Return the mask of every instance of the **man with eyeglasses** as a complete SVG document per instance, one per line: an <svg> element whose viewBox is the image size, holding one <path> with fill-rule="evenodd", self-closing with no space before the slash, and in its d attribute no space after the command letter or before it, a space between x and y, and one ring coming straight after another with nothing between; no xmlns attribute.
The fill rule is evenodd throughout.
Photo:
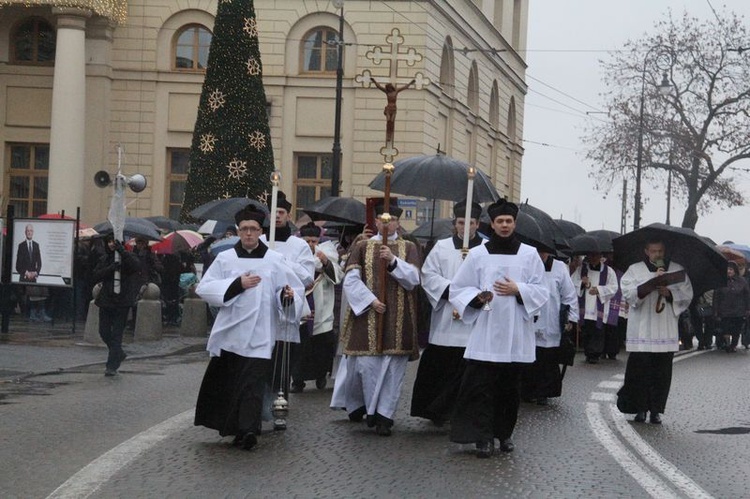
<svg viewBox="0 0 750 499"><path fill-rule="evenodd" d="M304 286L281 254L270 249L260 238L265 213L250 205L235 215L240 240L232 249L219 254L196 288L196 293L210 305L219 307L219 312L210 334L207 347L211 357L201 387L196 405L195 424L218 430L221 436L235 435L234 444L246 450L255 446L261 430L261 416L264 396L273 366L271 359L278 335L279 317L292 316L297 324L302 316L304 297Z"/></svg>

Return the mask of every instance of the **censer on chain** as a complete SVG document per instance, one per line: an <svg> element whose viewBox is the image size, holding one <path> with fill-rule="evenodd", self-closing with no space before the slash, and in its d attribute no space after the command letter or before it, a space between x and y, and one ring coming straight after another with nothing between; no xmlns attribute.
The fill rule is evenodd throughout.
<svg viewBox="0 0 750 499"><path fill-rule="evenodd" d="M277 397L273 402L272 413L274 420L274 430L286 430L287 426L286 419L288 415L288 402L284 396L283 390L279 390Z"/></svg>

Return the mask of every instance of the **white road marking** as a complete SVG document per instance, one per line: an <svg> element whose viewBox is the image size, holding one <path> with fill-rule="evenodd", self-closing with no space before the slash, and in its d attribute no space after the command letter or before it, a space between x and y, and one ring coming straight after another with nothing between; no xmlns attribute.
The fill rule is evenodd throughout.
<svg viewBox="0 0 750 499"><path fill-rule="evenodd" d="M192 425L195 410L191 409L164 421L142 432L100 456L71 477L48 496L48 499L59 498L81 499L86 498L93 494L117 472L128 465L141 455L167 438L176 431Z"/></svg>
<svg viewBox="0 0 750 499"><path fill-rule="evenodd" d="M618 391L621 386L622 386L622 382L618 381L602 381L596 386L599 388L617 389Z"/></svg>
<svg viewBox="0 0 750 499"><path fill-rule="evenodd" d="M619 412L614 405L610 405L610 410L616 426L621 435L625 438L641 456L645 462L657 471L689 497L702 499L711 498L712 496L686 475L665 459L655 450L644 441Z"/></svg>
<svg viewBox="0 0 750 499"><path fill-rule="evenodd" d="M615 402L615 398L616 394L612 393L602 392L592 392L590 396L590 400L605 402Z"/></svg>
<svg viewBox="0 0 750 499"><path fill-rule="evenodd" d="M628 450L616 437L601 414L600 404L588 401L586 409L589 424L597 438L603 446L618 463L651 497L660 499L673 498L679 498L669 486L642 464L633 453Z"/></svg>

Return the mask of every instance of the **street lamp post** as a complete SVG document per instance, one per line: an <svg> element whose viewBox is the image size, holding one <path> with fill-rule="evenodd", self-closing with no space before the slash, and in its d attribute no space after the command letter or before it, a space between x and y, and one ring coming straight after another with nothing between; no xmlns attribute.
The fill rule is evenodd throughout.
<svg viewBox="0 0 750 499"><path fill-rule="evenodd" d="M640 227L641 209L641 180L643 153L644 117L644 107L646 83L646 72L649 56L654 49L661 47L656 46L647 52L644 61L642 75L642 86L640 99L639 122L639 132L637 156L635 185L634 216L633 227L635 231ZM666 71L662 75L662 81L657 87L660 94L665 95L671 91L671 86Z"/></svg>
<svg viewBox="0 0 750 499"><path fill-rule="evenodd" d="M341 116L343 76L343 61L344 39L343 35L344 23L344 0L333 0L334 7L339 10L339 25L337 49L337 63L335 105L334 139L332 149L331 196L338 197L340 188L341 150L340 136L341 134Z"/></svg>

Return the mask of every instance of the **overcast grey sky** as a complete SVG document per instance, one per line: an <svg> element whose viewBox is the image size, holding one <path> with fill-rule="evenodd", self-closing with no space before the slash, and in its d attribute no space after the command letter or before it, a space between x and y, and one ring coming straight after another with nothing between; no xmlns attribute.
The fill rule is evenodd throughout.
<svg viewBox="0 0 750 499"><path fill-rule="evenodd" d="M714 18L711 5L720 13L725 7L742 15L750 23L750 1L746 0L617 0L530 0L527 59L529 92L526 98L524 122L524 153L521 199L546 211L555 218L561 217L578 223L588 230L605 229L620 231L622 183L613 186L613 192L603 199L604 192L594 191L594 183L588 177L590 167L585 158L585 146L580 139L587 120L607 118L601 115L585 115L586 111L603 110L600 94L603 90L599 60L607 58L607 51L619 49L627 39L640 39L645 32L653 32L655 21L664 17L669 9L680 15L685 11L700 18ZM710 214L701 216L695 231L720 243L729 239L739 243L750 244L750 206L723 211L715 210ZM641 226L654 222L664 222L666 217L666 178L662 185L643 185L643 205ZM671 225L680 225L684 210L684 204L672 197ZM632 230L632 202L634 179L629 184L630 213L626 229ZM750 201L750 179L746 176L741 183L743 192Z"/></svg>

